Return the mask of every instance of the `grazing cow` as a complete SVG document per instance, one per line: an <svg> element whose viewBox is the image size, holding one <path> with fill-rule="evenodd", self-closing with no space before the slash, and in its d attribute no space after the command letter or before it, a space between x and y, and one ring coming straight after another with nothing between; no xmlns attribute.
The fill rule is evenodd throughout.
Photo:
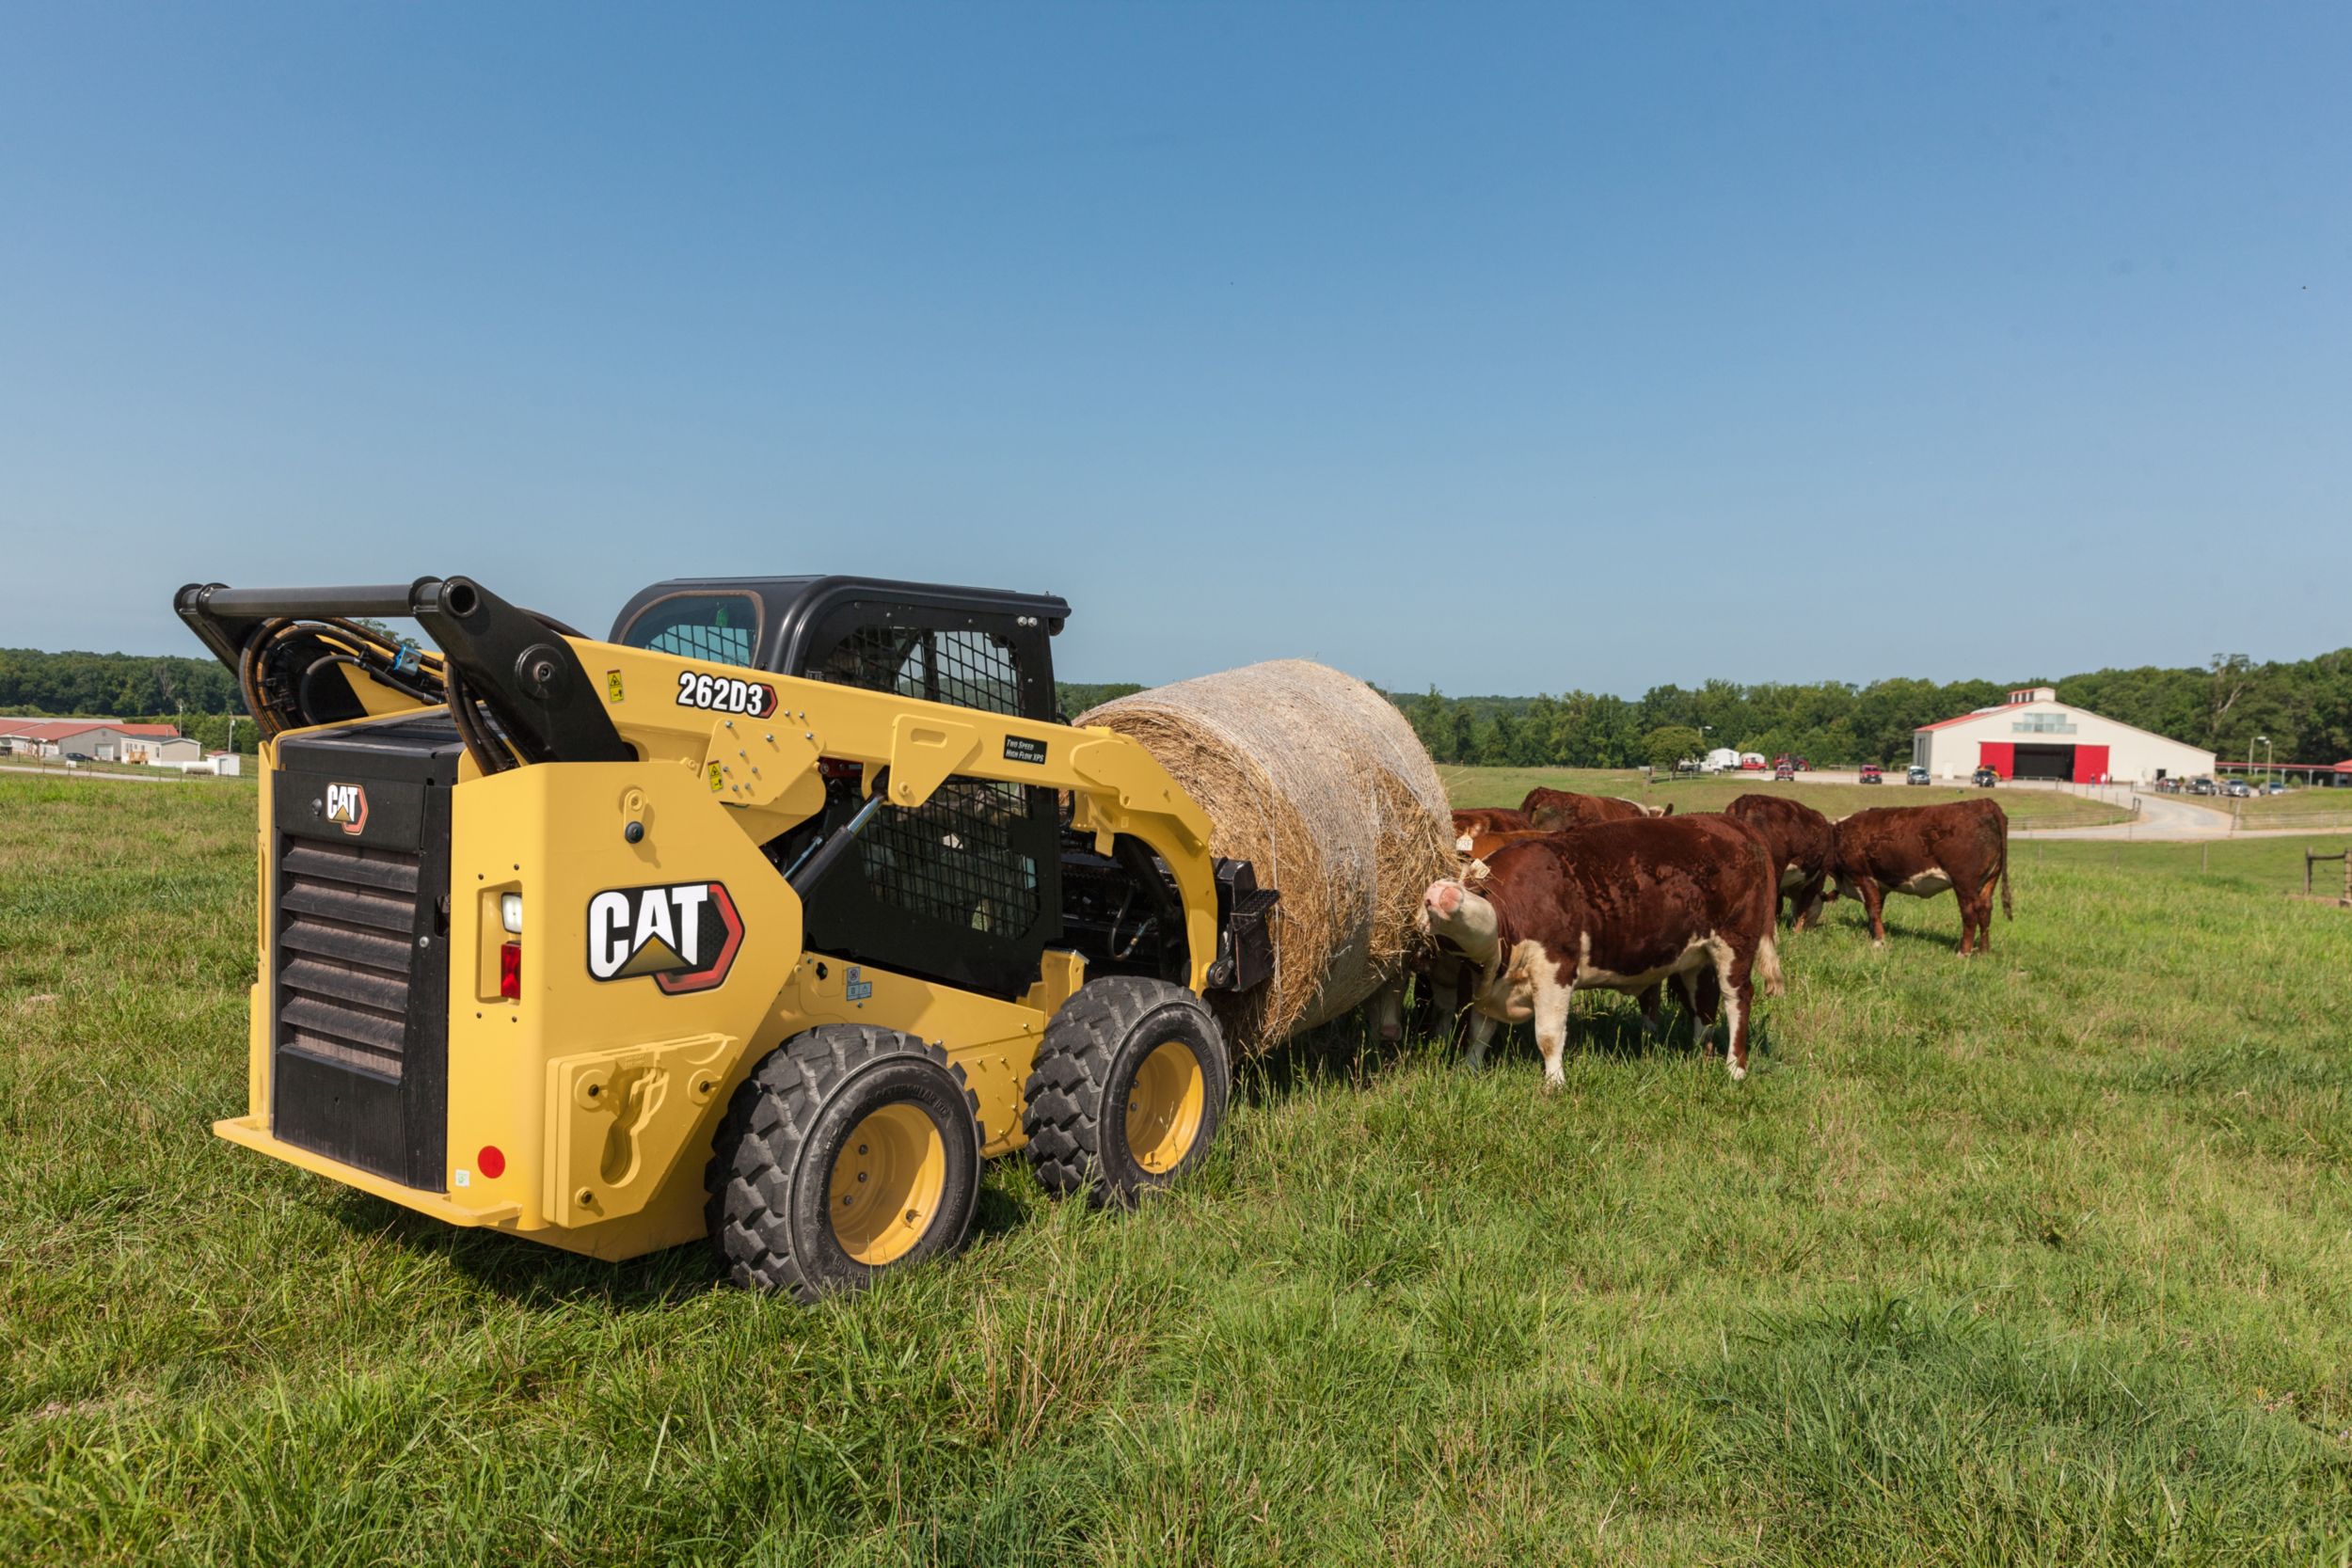
<svg viewBox="0 0 2352 1568"><path fill-rule="evenodd" d="M1457 850L1468 875L1473 878L1484 876L1484 870L1471 870L1508 844L1558 836L1549 831L1530 829L1467 834L1457 842Z"/></svg>
<svg viewBox="0 0 2352 1568"><path fill-rule="evenodd" d="M1988 949L1992 896L1997 882L2004 917L2013 918L2008 877L2008 822L2005 811L1993 800L1982 798L1941 805L1869 809L1849 816L1836 824L1833 873L1839 895L1859 895L1869 918L1874 945L1883 947L1883 897L1889 892L1925 898L1952 889L1960 905L1963 927L1959 952L1963 956Z"/></svg>
<svg viewBox="0 0 2352 1568"><path fill-rule="evenodd" d="M1718 1002L1728 1015L1727 1067L1733 1079L1745 1076L1756 980L1777 990L1774 874L1769 847L1754 830L1726 816L1606 822L1570 834L1508 844L1496 851L1482 880L1438 880L1425 893L1423 919L1442 948L1459 954L1470 970L1474 1017L1469 1066L1480 1068L1496 1022L1533 1020L1549 1089L1560 1086L1570 998L1580 985L1652 997L1665 978L1674 977L1697 1018L1711 1022Z"/></svg>
<svg viewBox="0 0 2352 1568"><path fill-rule="evenodd" d="M1534 827L1523 812L1501 808L1454 810L1452 816L1457 850L1468 852L1471 840L1480 834L1511 832L1532 831Z"/></svg>
<svg viewBox="0 0 2352 1568"><path fill-rule="evenodd" d="M1520 808L1530 826L1557 832L1573 830L1601 822L1672 815L1673 805L1656 809L1620 799L1539 787L1530 790Z"/></svg>
<svg viewBox="0 0 2352 1568"><path fill-rule="evenodd" d="M1779 895L1792 919L1792 929L1804 929L1817 922L1835 850L1835 827L1825 816L1810 807L1782 796L1751 793L1736 798L1724 810L1725 815L1743 820L1761 832L1772 847L1778 875Z"/></svg>

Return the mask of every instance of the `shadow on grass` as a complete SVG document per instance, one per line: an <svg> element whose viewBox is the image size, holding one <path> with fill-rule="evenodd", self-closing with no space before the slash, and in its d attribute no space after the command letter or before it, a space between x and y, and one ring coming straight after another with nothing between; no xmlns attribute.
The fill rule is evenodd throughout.
<svg viewBox="0 0 2352 1568"><path fill-rule="evenodd" d="M1260 1106L1279 1101L1306 1087L1336 1084L1360 1088L1394 1066L1413 1060L1458 1068L1467 1050L1467 1035L1457 1035L1451 1014L1408 1015L1405 1040L1382 1042L1368 1010L1361 1010L1294 1038L1276 1050L1237 1064L1233 1098L1237 1103ZM1583 992L1570 1013L1567 1053L1624 1061L1692 1055L1694 1021L1670 990L1659 1036L1650 1034L1630 1004L1604 992ZM1489 1069L1506 1062L1541 1060L1530 1025L1499 1025L1486 1058ZM1762 1002L1750 1035L1750 1064L1752 1069L1772 1055L1769 1002ZM1708 1035L1704 1052L1720 1062L1724 1047L1720 1021Z"/></svg>
<svg viewBox="0 0 2352 1568"><path fill-rule="evenodd" d="M457 1227L355 1190L338 1188L329 1201L334 1219L356 1236L378 1237L417 1254L445 1258L455 1272L517 1304L528 1306L598 1304L616 1316L672 1307L724 1283L719 1263L708 1244L695 1241L622 1261L581 1256L511 1232ZM1361 1009L1235 1065L1234 1103L1265 1107L1310 1087L1337 1084L1359 1090L1394 1067L1416 1061L1457 1065L1461 1051L1442 1015L1431 1037L1381 1041L1370 1009ZM1656 1055L1690 1056L1693 1049L1692 1021L1677 1001L1668 1002L1663 1037L1650 1036L1630 1006L1580 1004L1570 1017L1569 1052L1628 1062ZM1046 1200L1025 1171L1007 1181L984 1170L972 1229L972 1242L1006 1235L1029 1224ZM1489 1067L1518 1059L1538 1060L1531 1028L1516 1024L1498 1030L1487 1057ZM1752 1064L1770 1055L1768 1026L1760 1020L1750 1037ZM1720 1061L1722 1048L1718 1026L1708 1053Z"/></svg>
<svg viewBox="0 0 2352 1568"><path fill-rule="evenodd" d="M706 1243L688 1243L622 1261L580 1256L509 1232L453 1226L357 1191L342 1190L331 1200L332 1216L353 1233L383 1239L419 1255L443 1257L456 1272L519 1305L539 1306L597 1302L617 1315L671 1307L722 1283L717 1262Z"/></svg>
<svg viewBox="0 0 2352 1568"><path fill-rule="evenodd" d="M338 1188L330 1200L332 1217L356 1236L379 1238L420 1256L445 1258L455 1272L521 1306L599 1304L615 1316L670 1308L725 1283L719 1261L707 1243L700 1240L622 1260L581 1256L509 1231L457 1227L355 1190ZM1012 1184L990 1177L996 1161L984 1164L970 1240L973 1243L1014 1231L1029 1223L1044 1199L1025 1172Z"/></svg>

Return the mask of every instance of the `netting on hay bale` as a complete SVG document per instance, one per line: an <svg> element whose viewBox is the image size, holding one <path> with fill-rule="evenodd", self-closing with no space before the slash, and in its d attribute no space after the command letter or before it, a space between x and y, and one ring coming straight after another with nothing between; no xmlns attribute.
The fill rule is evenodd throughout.
<svg viewBox="0 0 2352 1568"><path fill-rule="evenodd" d="M1420 902L1429 883L1454 871L1448 800L1430 758L1395 705L1360 681L1311 660L1279 660L1203 676L1115 700L1078 717L1075 723L1107 727L1138 742L1193 796L1212 820L1212 853L1251 862L1260 882L1281 893L1271 927L1275 956L1273 978L1243 998L1219 1005L1229 1037L1241 1051L1261 1051L1350 1010L1404 968L1417 941Z"/></svg>

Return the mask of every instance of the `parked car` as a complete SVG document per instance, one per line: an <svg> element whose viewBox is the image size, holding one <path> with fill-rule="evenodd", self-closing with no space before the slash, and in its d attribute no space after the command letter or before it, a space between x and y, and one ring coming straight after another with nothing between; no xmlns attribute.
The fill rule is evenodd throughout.
<svg viewBox="0 0 2352 1568"><path fill-rule="evenodd" d="M1739 766L1741 770L1763 770L1767 764L1761 753L1748 752L1740 755Z"/></svg>
<svg viewBox="0 0 2352 1568"><path fill-rule="evenodd" d="M1931 777L1928 769L1924 766L1914 765L1907 768L1905 778L1907 785L1928 785L1931 782Z"/></svg>
<svg viewBox="0 0 2352 1568"><path fill-rule="evenodd" d="M1774 768L1774 782L1793 781L1795 775L1795 769L1788 762L1783 761Z"/></svg>
<svg viewBox="0 0 2352 1568"><path fill-rule="evenodd" d="M1972 784L1978 787L1995 787L2001 781L2001 777L1996 769L1989 766L1981 766L1977 768L1972 776Z"/></svg>
<svg viewBox="0 0 2352 1568"><path fill-rule="evenodd" d="M2189 782L2188 792L2198 796L2212 796L2217 794L2217 786L2213 779L2206 777L2200 777Z"/></svg>
<svg viewBox="0 0 2352 1568"><path fill-rule="evenodd" d="M1874 764L1863 764L1858 770L1858 783L1865 784L1879 784L1883 783L1882 770L1881 766Z"/></svg>
<svg viewBox="0 0 2352 1568"><path fill-rule="evenodd" d="M2230 798L2243 799L2249 798L2254 794L2252 787L2244 780L2232 780L2225 785L2223 793Z"/></svg>
<svg viewBox="0 0 2352 1568"><path fill-rule="evenodd" d="M2265 786L2261 793L2271 796L2281 796L2290 792L2288 786L2277 782L2271 782Z"/></svg>

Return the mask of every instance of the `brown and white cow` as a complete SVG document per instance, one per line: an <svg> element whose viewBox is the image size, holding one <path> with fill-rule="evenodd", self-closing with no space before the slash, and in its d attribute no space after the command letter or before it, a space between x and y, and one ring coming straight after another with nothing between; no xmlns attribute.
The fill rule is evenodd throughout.
<svg viewBox="0 0 2352 1568"><path fill-rule="evenodd" d="M1567 831L1602 822L1673 815L1673 804L1657 809L1621 799L1539 787L1531 790L1519 808L1531 827L1554 831Z"/></svg>
<svg viewBox="0 0 2352 1568"><path fill-rule="evenodd" d="M1457 841L1457 853L1468 875L1474 879L1484 875L1483 869L1473 869L1498 850L1511 844L1531 840L1558 836L1549 830L1529 829L1467 834Z"/></svg>
<svg viewBox="0 0 2352 1568"><path fill-rule="evenodd" d="M1777 990L1774 874L1769 847L1753 829L1724 816L1607 822L1557 837L1517 842L1498 849L1475 885L1451 879L1433 883L1424 895L1424 921L1443 950L1458 953L1471 971L1472 1037L1468 1065L1481 1068L1497 1022L1533 1021L1549 1089L1560 1087L1570 999L1580 986L1641 995L1674 978L1697 1019L1712 1022L1719 1001L1728 1022L1726 1064L1733 1078L1744 1077L1756 980Z"/></svg>
<svg viewBox="0 0 2352 1568"><path fill-rule="evenodd" d="M1962 913L1961 955L1988 949L1992 896L1997 883L2004 917L2013 918L2008 877L2008 821L2004 810L1991 800L1979 799L1938 805L1866 809L1836 823L1833 874L1840 895L1859 896L1869 918L1874 945L1883 947L1883 898L1888 892L1930 898L1948 889L1955 893Z"/></svg>
<svg viewBox="0 0 2352 1568"><path fill-rule="evenodd" d="M1523 812L1502 808L1454 810L1452 817L1457 850L1468 852L1474 838L1482 834L1533 831L1534 826Z"/></svg>
<svg viewBox="0 0 2352 1568"><path fill-rule="evenodd" d="M1773 850L1780 896L1796 930L1817 924L1835 851L1835 825L1819 811L1784 796L1753 793L1740 796L1724 808L1724 814L1745 821L1761 832Z"/></svg>

